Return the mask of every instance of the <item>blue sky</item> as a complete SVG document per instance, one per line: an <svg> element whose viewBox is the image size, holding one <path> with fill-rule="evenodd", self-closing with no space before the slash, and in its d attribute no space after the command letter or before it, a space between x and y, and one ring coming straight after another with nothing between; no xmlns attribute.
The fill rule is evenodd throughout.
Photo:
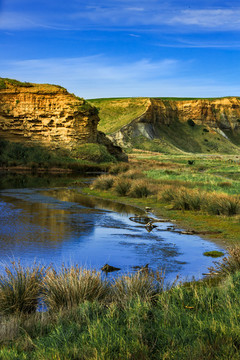
<svg viewBox="0 0 240 360"><path fill-rule="evenodd" d="M54 83L63 86L76 95L87 98L105 97L148 96L210 97L240 95L240 1L194 0L174 0L170 1L148 0L67 0L0 0L0 76L38 83Z"/></svg>

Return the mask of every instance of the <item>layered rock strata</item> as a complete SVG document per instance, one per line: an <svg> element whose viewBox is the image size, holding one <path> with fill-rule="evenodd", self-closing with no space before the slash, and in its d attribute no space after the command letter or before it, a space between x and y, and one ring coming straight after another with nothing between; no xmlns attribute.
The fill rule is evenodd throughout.
<svg viewBox="0 0 240 360"><path fill-rule="evenodd" d="M71 94L65 89L59 86L44 84L38 84L24 83L14 80L0 78L0 137L12 141L21 142L46 146L52 149L62 148L73 149L77 144L88 143L102 143L107 147L109 152L116 156L119 160L127 160L127 157L118 146L114 146L108 138L103 134L99 134L97 127L100 120L97 109L83 99Z"/></svg>
<svg viewBox="0 0 240 360"><path fill-rule="evenodd" d="M85 100L68 93L66 89L51 85L35 85L26 87L22 86L15 86L7 83L7 89L0 89L0 136L13 141L22 141L46 145L54 148L63 146L67 148L72 148L78 142L97 142L97 126L99 119L95 108L85 102Z"/></svg>

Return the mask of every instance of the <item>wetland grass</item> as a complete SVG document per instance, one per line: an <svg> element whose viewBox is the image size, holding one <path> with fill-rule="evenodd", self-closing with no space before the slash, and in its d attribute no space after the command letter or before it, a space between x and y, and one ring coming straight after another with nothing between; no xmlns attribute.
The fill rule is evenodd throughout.
<svg viewBox="0 0 240 360"><path fill-rule="evenodd" d="M53 269L49 269L43 280L43 298L47 308L51 311L58 311L64 308L70 309L86 301L100 301L105 298L109 294L107 281L103 280L101 277L101 273L97 271L84 269L77 266L73 266L69 268L62 266L61 270L57 272Z"/></svg>
<svg viewBox="0 0 240 360"><path fill-rule="evenodd" d="M19 262L13 262L9 265L5 265L4 270L5 274L0 274L0 313L4 314L23 313L28 313L35 312L37 308L40 294L41 290L41 283L44 272L44 267L35 264L31 267L24 268Z"/></svg>
<svg viewBox="0 0 240 360"><path fill-rule="evenodd" d="M231 252L227 261L222 262L227 265L228 271L223 271L222 276L215 281L211 279L183 284L179 283L165 291L162 291L163 277L160 273L160 283L148 273L137 273L131 276L119 277L107 290L112 292L110 297L83 296L80 301L69 302L69 306L59 307L59 301L51 303L54 308L49 312L20 315L18 312L7 317L0 316L0 358L5 360L16 359L20 360L55 359L66 360L64 359L127 360L139 359L180 360L192 359L200 360L239 359L240 334L239 325L240 289L239 285L240 279L239 265L240 253L239 248ZM76 290L75 280L79 281L79 271L64 268L59 274L58 278L50 271L49 275L51 279L48 286L56 286L56 281L63 284L57 288L58 297L66 296L71 283ZM89 285L81 285L86 289L92 288L92 278ZM74 289L74 299L77 294Z"/></svg>

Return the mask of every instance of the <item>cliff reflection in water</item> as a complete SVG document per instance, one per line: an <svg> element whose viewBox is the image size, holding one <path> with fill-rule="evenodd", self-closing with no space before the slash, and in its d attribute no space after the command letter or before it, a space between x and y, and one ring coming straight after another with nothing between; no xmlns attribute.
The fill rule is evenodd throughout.
<svg viewBox="0 0 240 360"><path fill-rule="evenodd" d="M79 194L79 190L71 188L39 189L11 189L0 191L0 221L1 225L0 230L1 257L19 256L21 259L33 257L42 261L50 258L52 253L53 258L59 256L64 261L73 259L75 254L71 254L71 244L77 243L78 247L92 240L97 222L100 226L109 227L105 218L108 211L116 211L123 214L142 213L142 211L126 205L101 199L96 199ZM124 228L113 220L110 225L117 228ZM63 249L68 242L69 248L64 256Z"/></svg>

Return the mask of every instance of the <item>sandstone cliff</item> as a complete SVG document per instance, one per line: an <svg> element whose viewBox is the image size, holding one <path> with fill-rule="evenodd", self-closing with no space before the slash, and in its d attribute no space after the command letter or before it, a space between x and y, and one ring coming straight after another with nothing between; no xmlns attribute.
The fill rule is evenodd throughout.
<svg viewBox="0 0 240 360"><path fill-rule="evenodd" d="M81 98L67 92L67 90L59 86L44 84L38 84L24 83L14 80L0 78L0 137L12 141L18 141L33 144L43 145L53 149L61 147L71 149L78 144L99 142L99 137L97 127L99 120L97 109ZM121 149L115 147L112 143L109 149L113 151L116 157L124 158ZM105 135L101 135L102 140ZM105 140L109 145L109 140Z"/></svg>
<svg viewBox="0 0 240 360"><path fill-rule="evenodd" d="M229 98L222 98L211 100L204 99L188 100L183 100L179 101L175 100L171 100L151 99L151 103L145 113L142 117L142 121L150 121L154 123L158 122L159 123L169 124L174 120L178 120L181 122L186 122L191 119L197 124L208 126L212 128L229 129L234 130L240 127L240 99L235 97Z"/></svg>
<svg viewBox="0 0 240 360"><path fill-rule="evenodd" d="M129 118L124 125L112 132L108 132L110 137L116 145L125 146L136 146L142 148L147 148L153 150L160 146L160 151L165 148L178 150L200 152L211 151L235 152L239 151L238 145L240 145L240 99L236 97L227 97L229 98L180 100L174 99L160 99L156 98L146 99L144 103L145 107L141 114L135 118ZM101 109L101 101L97 102L101 120L100 127L105 115ZM128 99L119 99L119 103L124 102L123 113ZM155 145L151 148L150 143L146 144L146 140L151 141L155 141ZM110 99L107 110L108 116L111 109L111 100ZM117 100L114 100L113 111L113 118L116 105ZM115 124L119 123L117 114L116 113ZM106 101L104 101L104 108L106 108ZM144 99L139 99L142 103ZM104 121L105 128L107 127ZM135 100L137 105L137 98Z"/></svg>
<svg viewBox="0 0 240 360"><path fill-rule="evenodd" d="M0 89L0 135L9 140L32 142L53 147L51 148L62 146L70 148L78 141L83 142L96 142L97 138L97 126L99 119L95 108L91 106L83 100L69 93L63 88L51 85L36 85L20 86L6 82L6 89Z"/></svg>

